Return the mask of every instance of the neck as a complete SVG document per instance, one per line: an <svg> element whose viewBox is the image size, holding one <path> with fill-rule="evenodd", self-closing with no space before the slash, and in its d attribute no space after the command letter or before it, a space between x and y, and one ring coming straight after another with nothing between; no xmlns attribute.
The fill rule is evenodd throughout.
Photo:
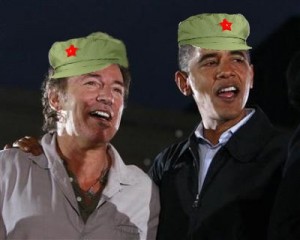
<svg viewBox="0 0 300 240"><path fill-rule="evenodd" d="M110 158L108 152L108 148L109 148L108 144L103 144L96 147L89 148L84 145L79 143L73 139L72 141L67 137L62 136L58 136L57 141L57 148L58 152L61 157L66 163L68 168L77 178L79 183L82 182L89 182L93 181L98 178L101 172L110 166Z"/></svg>
<svg viewBox="0 0 300 240"><path fill-rule="evenodd" d="M220 136L226 131L235 125L243 119L246 115L246 110L244 110L238 117L233 119L227 120L213 120L205 121L203 118L203 133L204 137L210 141L214 145L218 143L219 141Z"/></svg>

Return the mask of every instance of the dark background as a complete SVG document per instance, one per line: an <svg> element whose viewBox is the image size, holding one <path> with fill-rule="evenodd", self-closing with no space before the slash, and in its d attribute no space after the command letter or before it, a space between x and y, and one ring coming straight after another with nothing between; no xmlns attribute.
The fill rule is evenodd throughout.
<svg viewBox="0 0 300 240"><path fill-rule="evenodd" d="M139 150L148 151L155 144L155 151L174 139L159 137L148 138L146 129L157 128L157 134L162 133L167 129L177 132L176 125L181 129L195 127L190 121L184 121L192 114L195 118L195 124L199 119L191 99L183 97L177 89L173 80L174 74L177 68L177 26L179 22L194 14L212 12L242 13L250 21L251 31L248 43L253 49L251 53L255 71L255 83L249 99L249 104L259 104L277 126L292 130L300 120L299 115L288 103L285 74L288 63L296 51L300 51L300 0L238 0L84 0L0 0L0 72L1 76L0 85L1 115L0 130L1 134L0 145L25 134L32 135L37 134L40 121L33 121L37 111L40 115L39 103L39 91L41 82L48 67L48 51L54 41L84 36L96 31L103 31L123 40L126 44L133 78L127 113L125 112L123 125L132 127L130 131L137 129L137 125L142 126L140 136L135 136L137 141L141 138L147 138L153 142L143 143L146 147ZM163 114L169 111L171 115ZM169 139L164 141L159 139Z"/></svg>

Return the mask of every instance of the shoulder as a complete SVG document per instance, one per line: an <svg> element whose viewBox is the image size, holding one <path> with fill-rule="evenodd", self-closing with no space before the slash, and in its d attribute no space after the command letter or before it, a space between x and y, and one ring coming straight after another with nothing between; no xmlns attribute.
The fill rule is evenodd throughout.
<svg viewBox="0 0 300 240"><path fill-rule="evenodd" d="M155 188L154 189L155 192L156 186L153 186L153 182L151 178L141 169L138 167L134 165L126 165L119 154L115 148L111 145L110 148L109 153L113 160L113 164L111 170L109 171L113 174L111 175L118 178L121 184L128 186L129 189L145 189L143 190Z"/></svg>
<svg viewBox="0 0 300 240"><path fill-rule="evenodd" d="M23 171L27 168L29 168L34 162L34 164L39 166L45 168L48 166L48 162L44 154L38 155L40 156L35 156L30 153L25 152L17 148L10 148L12 149L1 150L0 153L0 170L5 169L3 172L7 173L10 168L10 170L14 169L17 171Z"/></svg>
<svg viewBox="0 0 300 240"><path fill-rule="evenodd" d="M2 179L5 179L6 177L10 178L17 175L18 173L22 171L26 171L29 167L32 161L31 160L32 154L24 152L19 149L15 148L10 148L12 149L8 149L0 151L0 174Z"/></svg>
<svg viewBox="0 0 300 240"><path fill-rule="evenodd" d="M125 195L127 200L134 201L138 197L139 201L135 203L135 206L131 206L132 209L139 209L137 210L143 209L145 210L150 208L152 213L152 211L159 211L160 201L159 194L159 190L157 186L153 181L144 171L137 167L133 165L125 165L121 172L120 179L120 183L122 187L121 187L123 194L119 195L122 199ZM147 206L147 208L144 207Z"/></svg>
<svg viewBox="0 0 300 240"><path fill-rule="evenodd" d="M155 183L159 185L161 179L164 172L170 169L174 165L175 165L178 160L179 159L183 157L181 156L185 156L189 157L190 156L186 155L190 146L190 139L185 139L185 140L175 143L164 149L156 156L150 169L148 173L149 175Z"/></svg>
<svg viewBox="0 0 300 240"><path fill-rule="evenodd" d="M14 164L26 162L25 159L29 159L31 155L33 154L27 153L17 148L10 148L12 149L8 149L2 150L0 152L0 161L1 165L12 165ZM22 162L21 160L22 158Z"/></svg>
<svg viewBox="0 0 300 240"><path fill-rule="evenodd" d="M189 143L189 139L185 139L182 141L174 143L169 146L165 148L159 153L157 155L155 158L155 162L156 161L167 163L169 160L176 159L181 155L188 149L190 145Z"/></svg>
<svg viewBox="0 0 300 240"><path fill-rule="evenodd" d="M238 134L235 139L236 144L232 146L234 146L236 150L232 148L232 152L234 151L238 152L240 156L243 156L243 159L247 159L261 164L275 170L279 169L281 171L287 157L288 143L290 138L290 134L286 131L275 126L271 123L266 115L259 108L249 121L249 122L245 124L245 128L241 130Z"/></svg>
<svg viewBox="0 0 300 240"><path fill-rule="evenodd" d="M134 165L126 165L126 171L128 175L126 176L130 176L129 178L132 182L134 186L145 189L150 188L154 190L152 191L158 191L158 189L157 187L149 176L143 170L138 167Z"/></svg>
<svg viewBox="0 0 300 240"><path fill-rule="evenodd" d="M243 139L246 139L248 143L257 145L264 148L269 146L273 148L286 148L290 136L288 132L284 130L278 128L273 125L270 121L266 114L259 107L255 107L255 112L251 118L245 123L245 125L241 127L235 135L235 137L242 141L240 143L244 143Z"/></svg>

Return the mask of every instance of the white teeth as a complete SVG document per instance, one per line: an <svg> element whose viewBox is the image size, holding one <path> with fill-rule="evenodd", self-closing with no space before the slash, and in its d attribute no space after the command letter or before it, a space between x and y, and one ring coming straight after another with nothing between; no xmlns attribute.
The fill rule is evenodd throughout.
<svg viewBox="0 0 300 240"><path fill-rule="evenodd" d="M100 111L94 111L92 114L99 116L99 117L110 118L110 115L108 113Z"/></svg>
<svg viewBox="0 0 300 240"><path fill-rule="evenodd" d="M232 86L230 87L224 88L219 91L221 93L226 92L235 91L238 89L236 87Z"/></svg>

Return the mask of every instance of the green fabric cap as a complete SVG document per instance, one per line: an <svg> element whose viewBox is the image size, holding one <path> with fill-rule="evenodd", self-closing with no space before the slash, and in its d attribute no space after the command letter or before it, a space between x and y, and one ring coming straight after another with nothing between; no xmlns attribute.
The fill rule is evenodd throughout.
<svg viewBox="0 0 300 240"><path fill-rule="evenodd" d="M246 44L246 40L249 35L250 31L250 27L248 22L244 16L240 14L231 14L217 13L213 14L207 13L191 16L187 19L179 23L178 32L178 42L179 46L188 44L199 47L207 49L218 50L247 50L252 48Z"/></svg>
<svg viewBox="0 0 300 240"><path fill-rule="evenodd" d="M86 37L70 39L70 40L59 42L55 42L52 46L49 52L49 61L54 70L54 74L50 77L56 78L68 77L80 75L96 71L104 68L112 64L118 64L124 67L128 67L128 62L126 54L126 48L124 44L121 40L116 39L105 33L99 32L90 34Z"/></svg>

